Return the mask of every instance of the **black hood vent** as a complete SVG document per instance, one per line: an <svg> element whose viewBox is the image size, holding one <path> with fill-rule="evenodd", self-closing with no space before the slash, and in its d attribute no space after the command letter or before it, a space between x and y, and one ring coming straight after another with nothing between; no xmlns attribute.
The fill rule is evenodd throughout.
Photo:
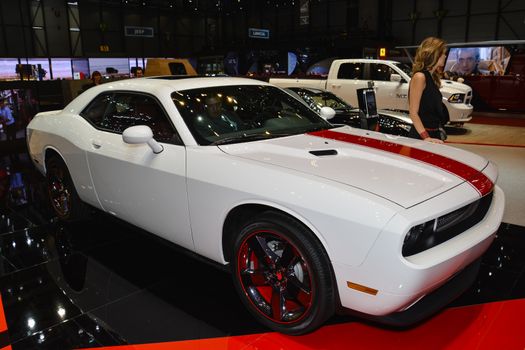
<svg viewBox="0 0 525 350"><path fill-rule="evenodd" d="M312 155L319 156L330 156L337 155L338 153L337 151L333 149L328 149L330 150L317 150L309 151Z"/></svg>

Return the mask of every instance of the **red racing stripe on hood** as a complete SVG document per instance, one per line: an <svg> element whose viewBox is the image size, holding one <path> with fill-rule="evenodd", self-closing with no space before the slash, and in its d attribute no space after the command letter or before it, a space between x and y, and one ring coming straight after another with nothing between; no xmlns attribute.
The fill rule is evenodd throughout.
<svg viewBox="0 0 525 350"><path fill-rule="evenodd" d="M494 184L489 178L479 171L465 164L444 156L412 147L386 141L328 130L324 130L308 133L309 135L350 143L362 146L368 147L403 156L423 162L440 168L465 180L471 185L483 196L492 191Z"/></svg>

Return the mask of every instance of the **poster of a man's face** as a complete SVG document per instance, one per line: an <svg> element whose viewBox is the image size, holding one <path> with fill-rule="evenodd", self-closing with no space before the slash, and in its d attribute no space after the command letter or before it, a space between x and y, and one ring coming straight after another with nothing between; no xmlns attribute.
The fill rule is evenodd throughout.
<svg viewBox="0 0 525 350"><path fill-rule="evenodd" d="M477 73L477 66L479 62L479 50L476 48L459 48L457 55L456 70L458 74L463 75L468 75Z"/></svg>
<svg viewBox="0 0 525 350"><path fill-rule="evenodd" d="M480 47L458 48L451 48L448 55L445 66L445 71L452 74L460 76L479 75L504 75L506 67L510 58L510 54L508 50L502 46L500 47Z"/></svg>

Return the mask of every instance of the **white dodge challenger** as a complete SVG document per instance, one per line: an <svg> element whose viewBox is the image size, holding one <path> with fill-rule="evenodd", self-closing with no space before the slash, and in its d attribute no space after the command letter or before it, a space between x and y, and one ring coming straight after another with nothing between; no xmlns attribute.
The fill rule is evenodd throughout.
<svg viewBox="0 0 525 350"><path fill-rule="evenodd" d="M417 322L443 307L472 283L478 271L480 258L490 245L501 222L504 208L504 194L496 184L497 170L493 164L477 155L451 147L344 126L333 125L282 89L260 81L238 78L195 78L157 77L126 80L108 83L89 89L60 111L39 113L29 124L26 132L30 155L37 168L46 176L50 198L57 216L64 220L82 219L94 207L153 233L208 261L231 269L234 284L243 302L257 320L274 330L290 334L300 334L315 330L335 312L349 311L368 318L399 325ZM329 118L330 109L322 114Z"/></svg>

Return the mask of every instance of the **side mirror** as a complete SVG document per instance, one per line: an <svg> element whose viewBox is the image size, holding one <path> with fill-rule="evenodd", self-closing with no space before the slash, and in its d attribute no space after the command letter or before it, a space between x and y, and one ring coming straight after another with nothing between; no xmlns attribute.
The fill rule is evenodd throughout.
<svg viewBox="0 0 525 350"><path fill-rule="evenodd" d="M153 133L150 127L143 125L137 125L125 129L122 135L122 138L125 143L132 144L142 144L146 143L152 149L153 153L157 154L162 152L164 148L153 138Z"/></svg>
<svg viewBox="0 0 525 350"><path fill-rule="evenodd" d="M321 117L325 119L326 120L328 120L334 117L336 113L336 112L333 108L324 106L326 107L321 107L320 112Z"/></svg>
<svg viewBox="0 0 525 350"><path fill-rule="evenodd" d="M402 77L398 74L391 74L390 77L390 81L397 82L402 82Z"/></svg>

